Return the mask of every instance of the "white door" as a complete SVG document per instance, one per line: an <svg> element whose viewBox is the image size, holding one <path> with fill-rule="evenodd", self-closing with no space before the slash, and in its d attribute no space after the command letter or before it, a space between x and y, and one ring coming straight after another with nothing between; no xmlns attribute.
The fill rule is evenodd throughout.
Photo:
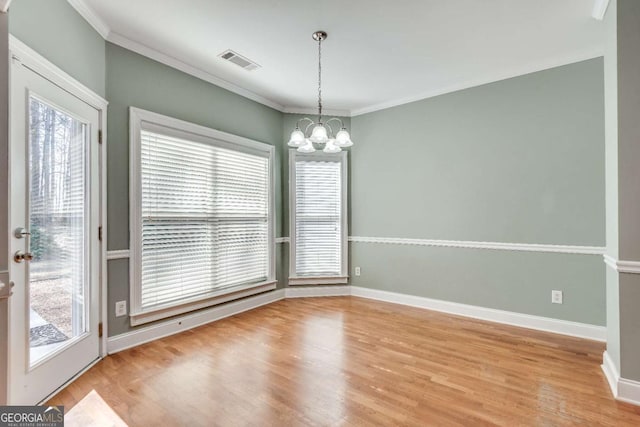
<svg viewBox="0 0 640 427"><path fill-rule="evenodd" d="M79 99L14 60L11 70L10 203L10 277L15 284L10 302L9 404L34 404L41 401L99 357L98 317L99 313L99 151L98 146L99 112Z"/></svg>

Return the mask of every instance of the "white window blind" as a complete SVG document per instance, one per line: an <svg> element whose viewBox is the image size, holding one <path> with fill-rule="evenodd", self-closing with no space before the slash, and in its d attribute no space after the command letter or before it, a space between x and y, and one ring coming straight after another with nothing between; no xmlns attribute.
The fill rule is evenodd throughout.
<svg viewBox="0 0 640 427"><path fill-rule="evenodd" d="M271 151L260 151L204 138L199 135L180 137L172 131L164 132L161 126L141 124L139 131L139 186L138 205L138 280L136 292L132 297L132 313L153 311L235 292L254 284L261 284L273 279L272 259L271 176L270 171Z"/></svg>
<svg viewBox="0 0 640 427"><path fill-rule="evenodd" d="M294 156L292 189L294 216L292 254L292 276L294 285L297 277L303 279L300 283L311 283L304 278L341 278L345 277L345 242L346 238L345 197L344 173L345 165L345 157L341 156L308 155L292 154Z"/></svg>

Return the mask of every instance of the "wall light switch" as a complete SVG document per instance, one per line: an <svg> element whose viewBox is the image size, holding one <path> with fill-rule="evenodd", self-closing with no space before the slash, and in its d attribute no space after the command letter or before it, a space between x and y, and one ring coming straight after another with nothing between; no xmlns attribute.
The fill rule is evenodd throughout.
<svg viewBox="0 0 640 427"><path fill-rule="evenodd" d="M559 290L552 290L552 300L551 298L552 303L559 304L563 304L563 292Z"/></svg>
<svg viewBox="0 0 640 427"><path fill-rule="evenodd" d="M359 267L355 267L355 276L360 276L361 274L361 268Z"/></svg>
<svg viewBox="0 0 640 427"><path fill-rule="evenodd" d="M127 305L126 301L119 301L115 303L115 316L117 317L121 317L126 315L127 313Z"/></svg>

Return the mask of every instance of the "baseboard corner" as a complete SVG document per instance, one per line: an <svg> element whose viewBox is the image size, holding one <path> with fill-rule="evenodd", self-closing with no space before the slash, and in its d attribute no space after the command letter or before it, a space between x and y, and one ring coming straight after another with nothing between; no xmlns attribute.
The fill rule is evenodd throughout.
<svg viewBox="0 0 640 427"><path fill-rule="evenodd" d="M603 361L601 368L607 380L613 395L615 399L620 401L638 406L640 406L640 382L621 377L617 368L607 351L603 352Z"/></svg>

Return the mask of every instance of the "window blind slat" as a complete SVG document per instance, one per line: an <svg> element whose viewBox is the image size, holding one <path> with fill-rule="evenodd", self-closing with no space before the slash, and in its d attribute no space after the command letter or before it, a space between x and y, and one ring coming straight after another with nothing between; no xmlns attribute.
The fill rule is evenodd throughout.
<svg viewBox="0 0 640 427"><path fill-rule="evenodd" d="M141 134L141 209L142 213L141 264L141 306L142 310L168 305L238 285L264 281L269 275L269 158L143 130Z"/></svg>

